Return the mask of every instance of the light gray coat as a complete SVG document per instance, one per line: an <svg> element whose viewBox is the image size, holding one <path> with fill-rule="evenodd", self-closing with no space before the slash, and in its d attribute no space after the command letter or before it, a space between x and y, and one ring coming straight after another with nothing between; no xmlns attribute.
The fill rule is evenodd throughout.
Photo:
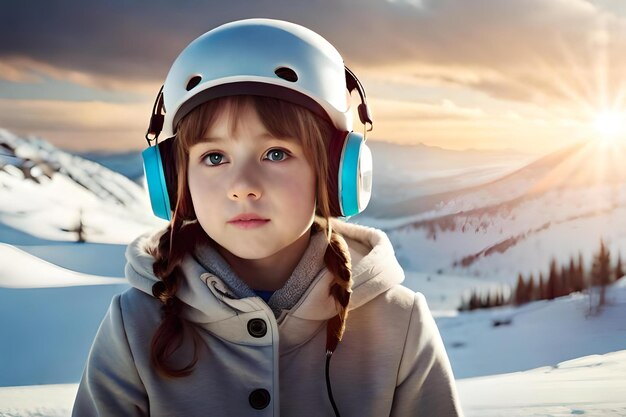
<svg viewBox="0 0 626 417"><path fill-rule="evenodd" d="M314 417L335 415L328 397L325 379L326 321L337 314L335 303L328 290L332 277L326 268L310 278L311 282L294 306L276 313L259 296L237 297L219 277L207 271L195 257L188 256L183 263L185 279L177 295L186 304L182 316L193 324L200 337L199 360L191 376L175 379L161 378L150 364L150 345L153 334L160 321L160 304L150 293L156 279L152 272L153 259L144 249L155 237L141 236L128 246L126 276L134 287L114 298L94 340L74 404L73 416L213 416ZM330 362L330 377L334 399L342 417L460 416L461 412L451 368L440 335L422 294L414 292L401 285L404 274L394 255L393 247L383 231L334 220L333 226L344 238L350 249L354 284L345 333ZM193 339L189 337L174 356L176 365L187 364L192 355ZM247 325L254 319L265 322L267 330L262 337ZM256 410L251 404L263 405L263 398L268 405ZM267 390L265 398L258 390Z"/></svg>

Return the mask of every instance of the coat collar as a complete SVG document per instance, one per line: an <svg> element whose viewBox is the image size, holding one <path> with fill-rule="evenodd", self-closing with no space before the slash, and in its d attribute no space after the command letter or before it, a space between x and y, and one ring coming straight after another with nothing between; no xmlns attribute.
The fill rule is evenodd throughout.
<svg viewBox="0 0 626 417"><path fill-rule="evenodd" d="M177 294L178 298L185 304L183 314L185 318L202 326L206 326L227 339L236 341L239 330L235 328L241 317L265 312L274 317L267 305L258 297L237 297L221 278L209 272L192 256L186 256L181 265L184 277ZM404 274L394 255L393 247L384 232L376 229L332 219L331 226L343 237L349 248L352 264L353 282L351 299L348 309L355 310L390 288L401 283L404 278ZM328 293L333 277L325 266L313 279L296 304L278 318L282 345L286 348L302 342L338 312L334 298ZM145 249L156 244L163 231L141 235L130 244L126 251L126 276L132 286L152 296L152 285L157 281L152 268L154 259Z"/></svg>

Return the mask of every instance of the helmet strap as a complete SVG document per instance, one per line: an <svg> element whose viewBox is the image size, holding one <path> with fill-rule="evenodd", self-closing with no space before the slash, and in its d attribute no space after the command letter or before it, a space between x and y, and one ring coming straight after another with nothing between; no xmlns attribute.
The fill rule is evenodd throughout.
<svg viewBox="0 0 626 417"><path fill-rule="evenodd" d="M373 122L371 112L367 104L366 94L363 86L354 73L346 66L344 66L345 70L346 80L346 85L349 92L350 93L356 89L361 99L361 103L358 107L358 113L360 121L364 126L367 124L371 125L367 131L371 131L373 128Z"/></svg>
<svg viewBox="0 0 626 417"><path fill-rule="evenodd" d="M164 122L164 105L163 90L163 86L161 86L154 103L150 120L149 126L145 136L149 146L151 146L151 142L157 139L163 128Z"/></svg>

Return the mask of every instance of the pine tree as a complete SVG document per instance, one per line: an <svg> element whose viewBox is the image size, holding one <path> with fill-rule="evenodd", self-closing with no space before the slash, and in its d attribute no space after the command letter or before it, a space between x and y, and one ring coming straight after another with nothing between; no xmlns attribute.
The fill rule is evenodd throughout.
<svg viewBox="0 0 626 417"><path fill-rule="evenodd" d="M540 283L535 284L534 274L533 276L532 272L529 277L529 282L532 286L532 291L528 291L530 301L535 301L541 299L540 296Z"/></svg>
<svg viewBox="0 0 626 417"><path fill-rule="evenodd" d="M559 292L558 296L562 296L567 295L571 292L569 290L571 279L569 275L569 268L565 266L561 266L560 279Z"/></svg>
<svg viewBox="0 0 626 417"><path fill-rule="evenodd" d="M544 277L542 272L540 272L539 277L539 300L543 300L547 299L547 287L545 282Z"/></svg>
<svg viewBox="0 0 626 417"><path fill-rule="evenodd" d="M469 310L471 311L477 309L478 307L478 301L477 296L476 289L473 289L470 296L469 306Z"/></svg>
<svg viewBox="0 0 626 417"><path fill-rule="evenodd" d="M535 300L534 294L535 292L535 288L534 281L531 274L526 285L525 298L526 302L530 302Z"/></svg>
<svg viewBox="0 0 626 417"><path fill-rule="evenodd" d="M605 297L606 287L610 282L611 277L610 260L610 252L606 247L603 240L600 241L600 249L594 258L592 270L592 284L599 286L599 296L598 307L605 305Z"/></svg>
<svg viewBox="0 0 626 417"><path fill-rule="evenodd" d="M583 256L581 252L579 252L577 270L577 283L578 287L581 292L588 287L588 281L585 273L584 264L584 260Z"/></svg>
<svg viewBox="0 0 626 417"><path fill-rule="evenodd" d="M572 256L570 259L570 275L571 279L570 283L571 287L571 292L579 292L583 290L582 273L581 275L579 266L576 261Z"/></svg>
<svg viewBox="0 0 626 417"><path fill-rule="evenodd" d="M550 263L550 269L547 288L547 299L551 300L557 297L560 292L560 285L559 280L560 282L559 275L556 261L553 257Z"/></svg>
<svg viewBox="0 0 626 417"><path fill-rule="evenodd" d="M492 307L492 298L491 289L489 289L486 295L485 300L483 306L483 308L488 308Z"/></svg>
<svg viewBox="0 0 626 417"><path fill-rule="evenodd" d="M579 291L577 288L578 284L577 283L578 278L577 273L577 268L575 264L575 260L574 257L570 257L570 260L568 270L568 280L567 284L568 290L568 294L574 292Z"/></svg>
<svg viewBox="0 0 626 417"><path fill-rule="evenodd" d="M526 289L523 277L521 273L518 276L515 292L515 304L518 305L524 304L527 300L526 299Z"/></svg>
<svg viewBox="0 0 626 417"><path fill-rule="evenodd" d="M82 209L83 208L79 209L78 220L76 224L70 231L75 232L77 235L77 239L76 241L80 243L84 243L85 241L85 230L83 220L83 216Z"/></svg>

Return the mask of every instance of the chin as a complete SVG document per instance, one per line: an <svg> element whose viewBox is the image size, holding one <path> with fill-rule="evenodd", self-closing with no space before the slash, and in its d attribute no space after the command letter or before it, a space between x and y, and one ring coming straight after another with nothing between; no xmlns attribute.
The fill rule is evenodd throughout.
<svg viewBox="0 0 626 417"><path fill-rule="evenodd" d="M241 245L237 245L220 245L226 250L233 255L239 258L252 260L253 259L261 259L266 258L276 253L270 249L267 245L259 245L259 246L252 244Z"/></svg>

